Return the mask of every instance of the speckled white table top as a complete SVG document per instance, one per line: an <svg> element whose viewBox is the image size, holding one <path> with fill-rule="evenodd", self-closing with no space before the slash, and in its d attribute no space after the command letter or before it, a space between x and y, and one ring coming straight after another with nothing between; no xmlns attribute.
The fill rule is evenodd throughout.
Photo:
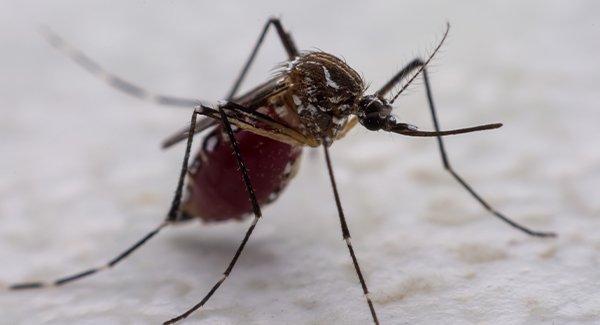
<svg viewBox="0 0 600 325"><path fill-rule="evenodd" d="M449 128L492 122L505 122L503 129L448 139L447 148L456 169L500 211L533 228L559 232L557 240L527 237L490 216L442 170L435 140L406 138L358 128L331 149L353 241L383 324L592 324L600 322L600 201L597 193L600 182L600 127L599 4L593 1L467 2L372 3L303 1L301 5L270 1L258 5L214 3L130 1L109 6L102 2L60 2L4 1L0 3L0 259L0 281L48 280L105 262L160 222L168 208L183 153L182 145L165 152L159 150L160 139L187 123L190 111L154 106L120 94L93 78L45 43L36 32L37 23L45 23L111 70L150 89L169 94L219 100L225 93L269 15L279 14L301 48L317 48L342 56L376 88L415 55L426 55L441 36L446 20L452 23L449 40L433 63L431 77L442 126ZM232 275L201 313L192 315L187 324L366 324L371 320L341 235L321 152L307 150L300 173L279 201L264 210L265 215ZM160 323L196 303L220 276L249 223L193 224L167 229L116 269L62 288L42 291L0 292L0 324L133 324ZM396 102L398 118L430 129L423 88L420 82ZM284 55L272 34L246 86L264 79Z"/></svg>

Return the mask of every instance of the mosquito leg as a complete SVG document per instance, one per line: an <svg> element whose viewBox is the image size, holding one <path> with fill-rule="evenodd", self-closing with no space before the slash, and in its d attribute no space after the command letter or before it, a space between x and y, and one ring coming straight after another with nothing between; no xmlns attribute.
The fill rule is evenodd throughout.
<svg viewBox="0 0 600 325"><path fill-rule="evenodd" d="M260 35L250 55L246 61L241 71L229 92L226 98L229 101L235 101L240 98L234 98L237 94L241 85L257 54L259 49L262 44L270 26L274 26L279 37L287 53L290 60L299 55L298 51L290 34L285 31L279 19L277 18L270 18L264 26ZM163 141L162 145L163 149L169 147L181 141L189 129L185 128L176 132ZM194 133L198 133L218 123L217 121L210 119L204 119L199 121L194 130Z"/></svg>
<svg viewBox="0 0 600 325"><path fill-rule="evenodd" d="M487 210L495 216L511 226L532 236L543 237L553 237L557 235L552 232L545 232L535 231L523 226L512 220L496 210L475 191L451 166L447 155L443 141L443 137L439 136L437 138L439 150L444 168L448 171L459 184L464 188ZM383 96L393 88L397 84L408 76L416 69L421 69L423 75L426 93L435 131L439 132L440 128L431 92L430 84L426 66L428 61L424 61L420 59L415 59L402 69L376 93L379 96Z"/></svg>
<svg viewBox="0 0 600 325"><path fill-rule="evenodd" d="M557 235L552 232L546 232L536 231L519 224L504 215L495 209L480 196L451 166L445 150L444 144L441 136L437 136L437 139L442 161L444 167L463 187L466 190L488 211L501 220L513 227L529 235L539 237L554 237ZM423 69L423 76L429 107L435 130L439 132L440 128L431 92L428 74L426 69Z"/></svg>
<svg viewBox="0 0 600 325"><path fill-rule="evenodd" d="M402 80L409 76L412 71L420 67L425 63L420 59L415 59L405 66L381 88L377 91L376 96L383 96L391 90Z"/></svg>
<svg viewBox="0 0 600 325"><path fill-rule="evenodd" d="M91 74L119 91L142 100L153 102L161 105L172 106L177 106L191 108L202 103L197 100L177 97L153 93L138 86L115 75L104 69L81 51L71 46L59 36L48 28L42 28L41 32L51 45L64 54L69 57L76 63Z"/></svg>
<svg viewBox="0 0 600 325"><path fill-rule="evenodd" d="M8 286L8 290L16 290L40 288L57 286L61 286L74 281L79 280L100 272L111 268L123 260L157 234L161 230L167 226L177 221L179 216L179 211L182 195L182 190L185 178L187 172L193 135L189 134L187 144L180 174L176 190L166 219L154 229L130 247L103 265L57 279L51 282L29 282L13 284ZM195 110L192 116L190 125L194 125L199 111Z"/></svg>
<svg viewBox="0 0 600 325"><path fill-rule="evenodd" d="M347 225L342 207L335 179L328 148L325 144L324 147L323 145L330 181L332 186L341 226L343 237L346 243L356 272L360 283L374 322L375 324L379 324L379 323L375 309L370 297L366 282L363 276L351 242L351 238L348 226Z"/></svg>
<svg viewBox="0 0 600 325"><path fill-rule="evenodd" d="M190 315L195 311L203 307L206 302L208 301L230 274L242 252L262 214L252 186L250 180L246 166L242 157L236 140L230 124L222 107L219 105L219 110L222 123L227 133L229 139L247 192L251 201L254 217L252 223L248 229L242 241L229 264L224 272L222 277L217 281L201 301L182 314L165 322L164 324L173 324L184 319Z"/></svg>
<svg viewBox="0 0 600 325"><path fill-rule="evenodd" d="M238 90L257 54L259 49L262 44L270 26L273 25L287 53L290 60L291 60L300 54L299 53L290 34L284 30L283 26L278 18L273 17L268 20L264 27L252 51L235 82L229 92L226 98L228 101L233 100Z"/></svg>

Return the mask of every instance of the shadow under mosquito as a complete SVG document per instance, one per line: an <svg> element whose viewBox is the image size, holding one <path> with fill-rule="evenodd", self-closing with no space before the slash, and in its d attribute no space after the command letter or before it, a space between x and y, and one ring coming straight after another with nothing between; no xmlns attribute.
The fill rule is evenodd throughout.
<svg viewBox="0 0 600 325"><path fill-rule="evenodd" d="M187 233L172 237L168 241L169 249L177 252L177 256L183 256L183 260L172 261L179 263L185 263L184 268L202 269L204 273L213 273L216 277L222 273L238 247L241 236L235 236L217 237L213 234L204 238L202 233ZM243 254L240 256L240 260L245 266L245 268L252 268L276 263L277 259L276 255L273 250L269 245L274 244L266 240L262 240L257 238L247 244Z"/></svg>
<svg viewBox="0 0 600 325"><path fill-rule="evenodd" d="M162 296L166 305L162 306L171 312L176 312L188 305L196 302L198 292L205 290L210 283L221 277L237 248L241 239L235 232L224 234L220 231L212 232L204 229L194 232L181 233L166 240L167 250L177 253L164 257L170 263L178 264L177 271L169 270L168 272L176 278L171 278L169 287ZM240 268L231 275L235 280L228 286L239 287L235 289L226 290L220 295L222 299L230 300L231 295L238 294L240 290L248 290L255 293L254 288L256 282L267 283L271 279L280 277L278 265L285 264L284 256L277 254L272 245L277 245L272 238L257 238L247 243L245 250L239 259ZM231 320L231 314L251 314L252 308L241 304L227 306L217 303L207 306L203 312L205 319L210 322L226 319ZM240 308L249 308L241 312ZM238 320L243 322L243 317Z"/></svg>

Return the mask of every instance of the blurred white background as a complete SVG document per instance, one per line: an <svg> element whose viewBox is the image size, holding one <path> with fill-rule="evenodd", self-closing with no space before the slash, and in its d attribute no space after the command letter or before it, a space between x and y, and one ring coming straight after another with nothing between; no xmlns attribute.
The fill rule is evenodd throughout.
<svg viewBox="0 0 600 325"><path fill-rule="evenodd" d="M600 78L600 4L596 1L421 1L403 2L369 1L227 3L220 1L120 1L109 5L104 1L4 1L0 2L0 248L1 282L56 278L105 262L160 222L168 208L183 153L183 145L164 152L158 149L162 138L189 122L189 111L144 103L109 88L49 46L35 29L44 23L111 71L156 92L217 101L226 93L269 16L279 15L301 49L318 48L343 57L376 89L414 56L426 56L440 38L447 20L452 24L449 39L433 63L431 77L442 126L448 128L495 122L505 122L503 129L447 139L447 148L455 168L501 211L534 229L558 231L559 239L532 239L491 217L442 170L434 139L415 140L358 128L331 149L355 247L383 324L583 324L600 322L600 202L596 193L600 178L599 126ZM342 237L320 150L313 158L306 154L300 174L281 198L268 208L234 273L201 313L192 315L188 324L365 324L371 320ZM137 324L162 322L196 303L220 276L248 225L248 221L213 225L195 223L167 230L114 270L56 290L0 293L1 324ZM421 82L396 102L398 117L428 130L431 126ZM285 56L274 34L270 34L245 87L265 79L271 68Z"/></svg>

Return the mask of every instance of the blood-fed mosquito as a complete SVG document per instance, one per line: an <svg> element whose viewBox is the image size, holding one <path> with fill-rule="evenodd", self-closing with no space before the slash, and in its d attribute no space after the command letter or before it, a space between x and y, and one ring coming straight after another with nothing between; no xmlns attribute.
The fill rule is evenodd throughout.
<svg viewBox="0 0 600 325"><path fill-rule="evenodd" d="M47 29L43 30L51 44L72 58L76 63L118 90L140 99L152 101L162 105L194 108L189 126L172 135L162 143L165 148L184 140L188 141L175 193L165 220L140 240L104 265L63 277L51 282L27 282L8 286L12 290L31 289L63 285L113 267L167 226L196 218L206 221L224 221L253 215L253 220L222 276L199 302L180 315L165 322L171 324L184 319L204 305L227 279L262 216L261 207L275 200L295 174L304 147L322 147L337 209L343 238L345 242L374 323L379 324L378 317L351 241L350 231L346 222L334 175L329 149L333 143L359 124L372 131L382 131L417 137L436 137L443 166L459 184L493 215L513 227L531 236L552 237L555 233L534 231L513 221L489 205L451 166L441 137L451 135L502 127L500 123L444 131L440 129L432 96L427 67L444 42L449 32L449 24L438 45L426 59L415 59L399 71L377 91L367 94L365 83L357 72L336 56L321 51L299 52L291 36L283 27L279 19L273 17L265 25L251 53L224 102L213 106L197 100L154 94L106 71L84 54ZM272 78L243 94L238 94L239 88L255 58L266 35L271 27L275 29L289 59L280 65ZM422 131L413 125L401 122L394 117L392 104L418 76L422 76L435 131ZM191 165L188 164L194 134L206 131L202 144Z"/></svg>

